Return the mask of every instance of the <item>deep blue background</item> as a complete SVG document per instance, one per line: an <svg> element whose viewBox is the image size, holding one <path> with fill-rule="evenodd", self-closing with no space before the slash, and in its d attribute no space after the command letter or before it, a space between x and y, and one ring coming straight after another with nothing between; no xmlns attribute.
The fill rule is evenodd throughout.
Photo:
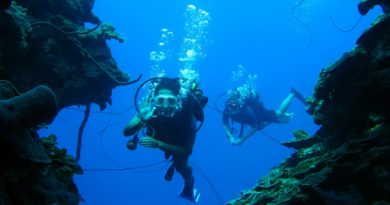
<svg viewBox="0 0 390 205"><path fill-rule="evenodd" d="M257 74L259 78L257 87L267 108L276 109L287 94L291 87L295 87L308 97L312 94L320 71L354 48L356 40L381 11L377 8L369 13L352 32L346 33L341 32L332 25L330 17L343 29L351 28L360 17L356 8L358 0L307 0L294 10L290 10L299 0L274 1L240 0L189 1L155 0L131 1L125 0L96 0L94 12L105 22L114 24L117 29L126 39L125 43L109 42L113 55L121 69L133 76L144 73L148 76L151 64L149 60L149 52L156 49L162 28L167 28L176 34L176 47L179 47L183 33L185 7L190 3L209 12L212 18L208 35L209 42L205 50L207 57L198 61L195 67L199 70L201 84L212 105L216 97L231 85L230 79L232 71L240 64L244 65L249 74ZM206 121L198 135L191 161L210 179L225 202L239 196L241 190L250 188L273 167L283 161L292 152L259 132L240 147L232 147L226 139L221 123L221 115L209 108L205 108ZM136 85L116 88L113 92L113 105L103 113L92 113L84 134L82 156L80 162L83 168L120 168L120 164L129 167L154 163L164 159L161 151L140 147L135 151L128 151L125 146L128 139L122 136L122 129L134 113L133 96ZM83 175L74 177L87 205L158 204L192 204L177 197L183 182L180 175L176 174L173 181L167 184L163 178L166 169L163 165L134 171L106 172L87 172ZM61 147L67 148L70 154L74 154L77 140L77 132L84 113L76 110L84 107L63 110L48 130L41 131L42 135L57 134ZM301 104L295 101L289 110L295 113L295 118L287 125L271 125L264 131L279 141L291 140L293 130L302 129L313 135L317 128ZM218 204L217 198L205 179L195 172L196 186L201 192L200 204ZM179 71L178 64L173 63L171 69ZM92 110L99 111L95 105Z"/></svg>

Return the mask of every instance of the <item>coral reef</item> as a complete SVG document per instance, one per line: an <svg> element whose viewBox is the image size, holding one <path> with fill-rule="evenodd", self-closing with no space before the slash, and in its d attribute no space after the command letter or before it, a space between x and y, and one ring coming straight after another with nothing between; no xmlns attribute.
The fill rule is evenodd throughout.
<svg viewBox="0 0 390 205"><path fill-rule="evenodd" d="M67 154L65 149L57 149L55 135L40 139L36 131L54 118L60 109L73 105L90 105L95 102L103 110L111 101L111 92L114 87L134 83L129 80L129 76L121 71L115 62L105 40L113 39L123 42L123 40L112 25L104 24L91 12L95 0L63 0L59 1L45 0L8 0L2 2L0 13L0 159L1 166L0 173L0 204L36 204L43 205L64 204L68 205L79 204L82 199L73 180L73 175L82 173L81 169L75 159ZM92 29L86 28L85 23L95 24Z"/></svg>
<svg viewBox="0 0 390 205"><path fill-rule="evenodd" d="M0 11L0 51L1 55L0 68L0 79L6 79L12 82L19 90L23 92L41 84L48 86L54 91L58 99L60 109L72 105L84 105L90 103L97 103L103 110L111 101L111 90L116 86L129 84L129 76L121 71L116 64L106 43L106 39L116 39L123 42L122 38L116 33L114 27L104 24L99 28L101 21L91 13L94 0L67 0L63 1L37 0L15 0L9 9ZM96 24L95 28L87 30L84 25L87 21Z"/></svg>
<svg viewBox="0 0 390 205"><path fill-rule="evenodd" d="M36 131L44 123L50 122L54 118L57 113L57 103L56 98L53 92L50 88L41 85L25 93L21 93L8 81L0 80L0 161L1 165L0 174L0 204L78 204L81 199L78 193L77 188L73 182L73 174L77 173L81 173L81 169L73 158L67 155L65 150L60 150L55 147L56 144L55 137L44 138L40 139Z"/></svg>
<svg viewBox="0 0 390 205"><path fill-rule="evenodd" d="M57 112L57 103L56 98L53 92L50 88L41 85L25 93L12 97L8 99L0 100L0 132L4 134L17 131L21 129L26 129L37 126L43 122L47 122L55 116ZM0 80L0 88L6 90L1 92L4 94L8 88L13 86L7 81Z"/></svg>
<svg viewBox="0 0 390 205"><path fill-rule="evenodd" d="M382 8L383 12L390 12L390 1L388 0L360 0L359 4L358 5L358 11L359 11L361 15L366 15L374 6L378 5Z"/></svg>
<svg viewBox="0 0 390 205"><path fill-rule="evenodd" d="M296 149L295 153L281 164L276 167L251 190L242 191L240 198L229 202L230 205L266 204L389 204L390 198L390 106L390 59L390 14L383 14L377 22L358 39L356 48L344 55L341 59L322 71L308 110L312 114L315 122L322 127L311 137L301 131L295 133L296 139L283 145Z"/></svg>

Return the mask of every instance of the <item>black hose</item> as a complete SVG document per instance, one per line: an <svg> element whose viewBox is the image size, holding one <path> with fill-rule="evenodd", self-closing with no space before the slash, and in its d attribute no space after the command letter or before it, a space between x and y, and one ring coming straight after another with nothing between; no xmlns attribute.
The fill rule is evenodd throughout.
<svg viewBox="0 0 390 205"><path fill-rule="evenodd" d="M125 81L121 81L119 80L112 74L98 63L95 58L90 55L80 44L80 43L76 38L72 37L72 35L79 34L87 34L94 31L101 26L100 25L100 24L89 30L85 31L77 31L67 32L55 25L49 22L42 21L38 21L38 22L31 23L31 26L40 25L44 25L49 26L53 28L57 31L61 33L66 36L68 40L72 42L74 46L75 46L84 54L83 56L87 57L98 69L104 73L112 80L119 85L123 85L121 86L133 84L137 82L141 79L142 75L142 74L139 75L137 79L134 80L129 82Z"/></svg>
<svg viewBox="0 0 390 205"><path fill-rule="evenodd" d="M160 80L165 78L167 77L152 77L154 78L150 78L146 80L138 86L138 87L135 93L134 98L134 105L137 112L140 113L140 109L137 102L138 96L138 95L140 91L144 86L147 83L154 80Z"/></svg>
<svg viewBox="0 0 390 205"><path fill-rule="evenodd" d="M203 119L202 120L198 120L200 123L196 130L195 130L193 134L196 134L202 127L204 122L204 111L202 106L195 96L191 93L189 95L191 96L196 103L199 109L202 113L201 114L203 117Z"/></svg>
<svg viewBox="0 0 390 205"><path fill-rule="evenodd" d="M76 161L79 161L81 156L82 140L83 132L89 117L90 113L91 103L88 103L86 106L85 114L81 124L79 128L78 137L77 147L76 154Z"/></svg>
<svg viewBox="0 0 390 205"><path fill-rule="evenodd" d="M194 171L200 175L203 179L207 181L207 182L210 186L213 192L217 198L218 200L218 204L220 205L224 205L223 200L216 187L215 186L206 174L197 166L193 163L190 162L191 166L192 166Z"/></svg>
<svg viewBox="0 0 390 205"><path fill-rule="evenodd" d="M360 17L351 28L347 29L343 29L341 28L337 25L336 24L333 18L331 17L333 16L329 16L329 18L333 26L338 30L344 33L348 33L354 30L355 30L355 29L360 23L363 18L363 16L360 16Z"/></svg>
<svg viewBox="0 0 390 205"><path fill-rule="evenodd" d="M310 48L312 44L313 40L313 36L311 31L307 25L297 16L295 15L295 11L298 7L302 5L305 0L300 0L297 4L290 9L295 20L304 27L304 29L308 32L309 36L309 40L308 45L302 48L301 49L301 50L305 50Z"/></svg>
<svg viewBox="0 0 390 205"><path fill-rule="evenodd" d="M218 103L221 97L225 96L223 95L228 95L226 94L228 93L225 92L221 93L221 94L217 96L216 100L214 102L214 106L213 110L214 110L222 114L223 112L223 111L218 109Z"/></svg>
<svg viewBox="0 0 390 205"><path fill-rule="evenodd" d="M31 23L31 26L40 25L47 25L52 27L59 31L68 36L69 35L83 35L88 34L98 29L101 25L102 24L97 24L96 26L91 29L89 29L84 31L76 30L78 31L67 32L63 30L57 26L49 22L43 21L39 21Z"/></svg>
<svg viewBox="0 0 390 205"><path fill-rule="evenodd" d="M162 164L166 162L169 162L169 160L164 160L162 161L161 161L154 163L143 165L130 167L116 168L92 168L82 170L85 172L104 172L121 171L129 171L139 169L151 167Z"/></svg>
<svg viewBox="0 0 390 205"><path fill-rule="evenodd" d="M137 112L140 113L140 109L137 102L138 96L140 91L145 85L147 83L151 81L158 80L160 80L168 78L169 77L153 77L148 79L139 85L135 93L134 98L134 105ZM189 95L192 97L193 97L202 112L203 112L203 109L200 103L196 98L196 97L191 94ZM195 134L200 130L203 125L203 121L200 121L200 124L194 132L193 134ZM202 113L203 115L205 114L203 113Z"/></svg>

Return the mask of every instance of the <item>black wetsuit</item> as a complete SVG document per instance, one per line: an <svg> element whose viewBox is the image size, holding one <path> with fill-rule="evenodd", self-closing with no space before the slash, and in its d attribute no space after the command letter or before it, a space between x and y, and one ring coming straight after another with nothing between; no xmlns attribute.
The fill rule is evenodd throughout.
<svg viewBox="0 0 390 205"><path fill-rule="evenodd" d="M247 99L239 112L233 114L229 112L226 105L223 114L223 123L230 126L229 120L240 123L246 125L250 125L250 126L259 130L263 129L267 123L278 122L277 116L275 111L271 110L265 109L263 103L257 99L259 97L252 97Z"/></svg>
<svg viewBox="0 0 390 205"><path fill-rule="evenodd" d="M200 108L198 103L191 97L186 97L183 101L182 109L171 118L165 117L160 117L153 119L148 123L149 129L147 130L147 134L154 137L156 139L161 141L172 145L179 146L185 149L185 154L181 155L172 153L166 153L166 156L172 156L174 168L181 174L184 179L186 183L191 183L192 179L192 170L187 164L189 156L192 154L192 149L195 141L196 135L196 119L201 120L199 119L199 110ZM203 96L197 100L206 99L207 104L207 97ZM199 102L203 105L202 101ZM203 115L200 117L203 118Z"/></svg>
<svg viewBox="0 0 390 205"><path fill-rule="evenodd" d="M196 122L188 102L188 100L185 101L187 102L183 102L183 106L181 110L175 114L175 116L171 118L167 117L158 117L151 120L148 124L150 128L147 134L152 136L156 139L172 145L174 145L182 147L191 154L193 145L195 140L195 136Z"/></svg>

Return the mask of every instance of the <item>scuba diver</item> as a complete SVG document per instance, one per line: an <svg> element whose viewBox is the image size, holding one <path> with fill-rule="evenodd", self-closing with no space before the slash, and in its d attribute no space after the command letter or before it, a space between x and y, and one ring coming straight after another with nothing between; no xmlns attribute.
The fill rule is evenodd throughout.
<svg viewBox="0 0 390 205"><path fill-rule="evenodd" d="M188 92L181 92L182 86L179 78L170 78L165 77L161 78L156 78L159 82L153 81L148 97L144 99L140 107L138 115L134 116L124 129L124 136L134 135L133 139L130 140L127 145L128 149L132 150L136 149L137 143L145 147L153 148L157 148L165 152L166 159L172 158L173 163L169 168L165 176L166 181L171 181L175 170L180 173L184 180L184 187L179 196L196 203L200 195L198 191L194 188L194 178L192 173L192 169L188 164L189 157L192 153L193 146L195 141L197 129L196 124L196 120L203 122L204 118L203 111L204 106L207 104L208 98L204 96L202 91L196 82L192 82ZM137 133L144 128L146 128L145 138L138 139Z"/></svg>
<svg viewBox="0 0 390 205"><path fill-rule="evenodd" d="M12 0L0 0L1 1L0 4L1 9L6 9L10 7L12 2Z"/></svg>
<svg viewBox="0 0 390 205"><path fill-rule="evenodd" d="M289 94L282 102L278 110L269 110L265 109L263 103L259 99L259 94L254 90L246 86L241 86L229 92L223 113L223 121L224 129L231 144L234 145L240 145L257 131L261 130L270 123L287 123L293 118L293 113L288 113L287 110L291 103L294 97L306 105L306 100L296 89L292 88ZM235 131L231 125L230 121L242 123L237 138L232 135ZM244 135L244 125L249 125L252 129Z"/></svg>

